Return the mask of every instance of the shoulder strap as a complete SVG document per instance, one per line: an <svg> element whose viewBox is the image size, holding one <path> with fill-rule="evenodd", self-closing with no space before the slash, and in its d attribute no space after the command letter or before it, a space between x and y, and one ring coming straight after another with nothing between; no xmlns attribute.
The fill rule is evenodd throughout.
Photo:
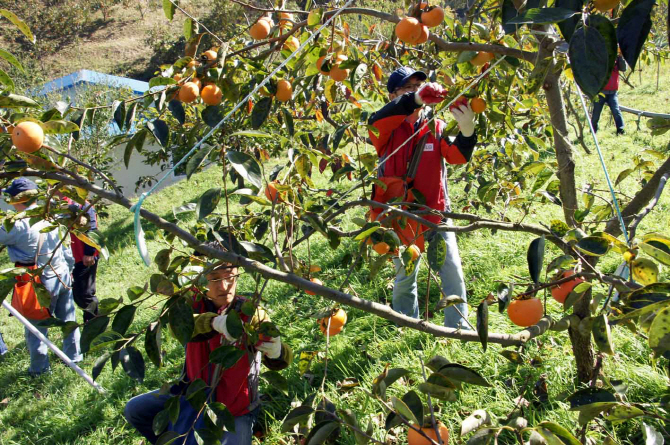
<svg viewBox="0 0 670 445"><path fill-rule="evenodd" d="M41 232L39 235L38 243L34 259L34 263L37 267L38 258L42 247L44 242L44 233Z"/></svg>

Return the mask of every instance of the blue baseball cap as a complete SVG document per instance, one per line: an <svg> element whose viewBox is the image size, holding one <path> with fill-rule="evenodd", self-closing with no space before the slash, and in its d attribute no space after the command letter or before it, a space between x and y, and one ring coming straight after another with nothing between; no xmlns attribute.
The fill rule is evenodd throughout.
<svg viewBox="0 0 670 445"><path fill-rule="evenodd" d="M14 197L22 192L30 190L35 190L39 187L32 181L28 179L23 177L19 177L13 181L9 187L3 190L3 192L8 194L12 197Z"/></svg>
<svg viewBox="0 0 670 445"><path fill-rule="evenodd" d="M395 70L389 77L387 84L387 89L389 93L393 93L396 89L404 85L410 78L414 76L423 81L425 81L428 76L424 72L415 70L410 67L402 67Z"/></svg>

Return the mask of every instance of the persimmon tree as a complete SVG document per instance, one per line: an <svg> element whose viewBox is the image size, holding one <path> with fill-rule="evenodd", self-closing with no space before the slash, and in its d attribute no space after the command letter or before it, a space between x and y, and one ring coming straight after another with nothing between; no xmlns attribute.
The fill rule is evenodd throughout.
<svg viewBox="0 0 670 445"><path fill-rule="evenodd" d="M162 3L168 20L184 19L185 56L163 67L149 83L151 90L142 96L88 108L63 104L48 110L32 99L13 93L13 80L0 70L0 109L2 163L0 178L7 182L22 175L46 180L34 197L43 204L24 213L4 215L7 230L20 218L48 219L54 227L73 229L73 223L59 217L63 209L49 200L57 189L77 201L104 199L135 211L138 249L149 265L141 224L143 220L160 229L166 246L153 259L160 273L150 276L147 285L129 287L127 299L101 301L101 315L83 327L82 346L101 352L92 372L96 377L108 361L141 381L145 365L137 344L144 342L144 353L155 366L161 366L160 340L164 324L184 344L195 329L189 304L195 286L202 285L202 272L190 266L211 267L213 261L226 261L244 267L257 281L256 304L268 279L285 282L335 302L370 312L400 325L450 338L515 347L548 330L568 330L575 358L577 381L590 385L569 399L584 425L604 411L609 420L651 417L668 422L661 406L636 407L618 400L609 388L595 388L604 358L613 352L610 329L630 328L632 335L645 335L654 355L669 359L670 284L658 282L658 265L670 265L670 237L660 233L636 235L637 225L654 208L670 174L668 154L648 150L615 180L617 184L635 171L641 179L638 192L630 198L613 191L618 201L576 186L575 165L566 112L567 90L595 98L606 84L619 50L634 69L651 30L654 0L633 0L605 14L579 0L558 0L552 5L511 0L475 2L464 24L447 11L443 24L431 29L425 43L410 45L398 41L391 31L402 18L393 12L357 7L320 7L307 12L286 7L264 8L234 0L252 20L241 28L239 37L224 42L175 2ZM400 314L383 305L313 281L312 258L298 255L295 247L323 236L333 250L350 247L351 270L367 262L373 275L396 253L407 267L417 260L389 226L392 220L403 226L412 220L431 230L461 232L488 230L525 232L529 235L528 260L530 284L501 284L492 303L503 313L511 301L532 298L558 286L572 286L564 295L565 316L559 321L547 317L515 335L488 332L489 301L477 307L477 330L470 332L446 328ZM428 222L424 216L437 213L423 205L420 194L383 203L372 201L367 190L376 180L377 159L368 142L368 116L385 101L384 75L404 63L425 70L432 79L449 86L452 97L482 98L487 105L478 122L479 145L468 165L452 169L449 174L465 183L460 212L437 212L463 224L450 226ZM128 198L104 172L72 155L71 147L84 137L87 122L105 112L122 132L108 139L109 146L124 145L126 165L134 152L190 176L211 164L222 170L222 186L203 191L197 205L185 204L174 212L195 212L198 220L191 226L169 222ZM413 390L401 399L386 399L385 388L409 371L388 369L375 380L372 394L390 411L386 426L422 424L424 415L432 414L431 398L453 402L463 384L489 384L476 371L435 357L425 365L433 371L418 388L427 396L428 408ZM357 423L354 412L333 414L326 401L311 401L289 415L285 423L287 433L316 413L324 415L308 435L317 444L343 423L354 431L359 444L375 439ZM487 440L509 432L522 443L526 434L539 434L551 443L579 443L573 434L553 423L495 426L481 413L462 430ZM25 120L37 122L45 132L44 146L36 153L25 153L11 143L12 127ZM165 302L159 316L142 330L128 330L136 312L151 297ZM560 206L562 218L535 224L523 220L541 203ZM605 255L621 255L633 278L602 271L597 262ZM276 326L249 327L239 324L230 328L254 344L261 335L277 335ZM426 255L430 270L440 267L440 240L429 244ZM406 16L419 19L434 7L407 2ZM340 227L340 215L354 212L357 229ZM314 176L332 173L329 189L316 188ZM381 221L368 222L364 213L371 207L382 210ZM102 236L78 234L89 244L104 249ZM29 37L31 31L8 11L0 11ZM429 116L444 116L450 99L430 110ZM353 16L367 16L372 26L364 28L348 20ZM562 252L545 262L547 240ZM378 256L372 253L367 241L387 244ZM0 57L20 69L19 61L5 50ZM208 256L210 263L190 254L191 247ZM234 195L244 209L234 214L231 203ZM157 152L146 149L150 139L161 147ZM454 303L452 297L444 295L439 307ZM204 38L216 42L213 48L200 46ZM452 121L444 133L458 131ZM207 242L218 242L223 250L212 248ZM253 26L254 42L245 33ZM232 359L221 351L222 364Z"/></svg>

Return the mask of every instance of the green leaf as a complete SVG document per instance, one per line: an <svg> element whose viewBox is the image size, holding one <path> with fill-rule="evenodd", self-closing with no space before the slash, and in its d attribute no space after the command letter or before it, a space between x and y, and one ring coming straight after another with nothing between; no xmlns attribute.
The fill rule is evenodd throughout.
<svg viewBox="0 0 670 445"><path fill-rule="evenodd" d="M123 130L125 122L126 112L125 102L121 101L115 100L112 105L111 111L114 121L118 125L119 130Z"/></svg>
<svg viewBox="0 0 670 445"><path fill-rule="evenodd" d="M174 85L178 83L175 79L171 77L166 77L158 76L150 79L149 84L149 88L152 88L157 86L161 86Z"/></svg>
<svg viewBox="0 0 670 445"><path fill-rule="evenodd" d="M614 348L611 335L611 331L607 317L604 313L596 317L592 325L592 334L595 342L600 352L611 355L614 355Z"/></svg>
<svg viewBox="0 0 670 445"><path fill-rule="evenodd" d="M170 22L173 19L176 8L174 4L173 4L171 0L163 0L162 3L163 10L166 17Z"/></svg>
<svg viewBox="0 0 670 445"><path fill-rule="evenodd" d="M214 148L213 146L201 146L192 156L188 161L185 170L188 179L196 172L204 160L208 157L210 153Z"/></svg>
<svg viewBox="0 0 670 445"><path fill-rule="evenodd" d="M128 376L142 383L145 375L145 364L141 353L135 348L129 345L120 352L119 360L124 370Z"/></svg>
<svg viewBox="0 0 670 445"><path fill-rule="evenodd" d="M269 387L282 393L288 396L288 380L283 375L276 371L266 371L259 376L262 378L268 383Z"/></svg>
<svg viewBox="0 0 670 445"><path fill-rule="evenodd" d="M657 357L664 355L668 351L670 351L670 307L666 307L657 313L649 329L649 345Z"/></svg>
<svg viewBox="0 0 670 445"><path fill-rule="evenodd" d="M254 130L256 130L260 128L266 120L269 115L271 108L272 102L272 98L266 97L257 102L254 106L252 110L251 117L251 125Z"/></svg>
<svg viewBox="0 0 670 445"><path fill-rule="evenodd" d="M167 148L169 140L170 133L169 128L163 120L157 119L152 122L147 122L147 127L151 132L162 147Z"/></svg>
<svg viewBox="0 0 670 445"><path fill-rule="evenodd" d="M11 292L13 292L14 286L16 284L16 280L13 278L7 278L0 281L0 304L3 302L10 293Z"/></svg>
<svg viewBox="0 0 670 445"><path fill-rule="evenodd" d="M176 339L184 346L192 337L194 326L193 312L191 307L183 297L177 297L175 301L170 306L168 313L168 318L171 330Z"/></svg>
<svg viewBox="0 0 670 445"><path fill-rule="evenodd" d="M622 12L617 27L617 38L622 55L633 71L637 61L651 29L652 23L651 13L656 1L652 0L632 0L627 5Z"/></svg>
<svg viewBox="0 0 670 445"><path fill-rule="evenodd" d="M240 337L244 333L244 329L242 321L236 310L231 310L228 312L228 316L226 320L226 328L231 336L236 339Z"/></svg>
<svg viewBox="0 0 670 445"><path fill-rule="evenodd" d="M309 417L314 413L314 409L311 406L299 406L289 412L281 426L281 433L288 433L292 431L294 426L300 423L305 423Z"/></svg>
<svg viewBox="0 0 670 445"><path fill-rule="evenodd" d="M146 292L146 285L145 287L135 286L131 286L133 287L127 289L126 293L129 298L131 302L136 300L137 299Z"/></svg>
<svg viewBox="0 0 670 445"><path fill-rule="evenodd" d="M402 401L409 410L410 410L414 417L418 421L417 424L422 424L424 417L424 408L423 403L419 396L414 390L408 392L402 397Z"/></svg>
<svg viewBox="0 0 670 445"><path fill-rule="evenodd" d="M446 256L446 242L443 237L438 234L437 233L429 243L427 251L427 255L428 263L430 267L433 271L438 272L444 263Z"/></svg>
<svg viewBox="0 0 670 445"><path fill-rule="evenodd" d="M655 240L650 240L648 241L644 241L638 244L639 248L644 252L661 263L667 266L670 266L670 254L668 251L668 246L662 243Z"/></svg>
<svg viewBox="0 0 670 445"><path fill-rule="evenodd" d="M610 74L614 68L618 54L618 49L616 31L611 21L603 15L597 14L590 14L587 18L586 25L596 29L604 39L606 45L608 58L607 70Z"/></svg>
<svg viewBox="0 0 670 445"><path fill-rule="evenodd" d="M537 284L540 278L540 274L542 270L544 256L545 244L545 239L543 235L541 237L534 239L529 246L527 253L527 258L529 273L533 282Z"/></svg>
<svg viewBox="0 0 670 445"><path fill-rule="evenodd" d="M111 352L107 352L97 358L92 368L91 377L95 381L102 371L104 366L111 356Z"/></svg>
<svg viewBox="0 0 670 445"><path fill-rule="evenodd" d="M160 272L165 273L167 270L170 264L171 249L167 248L166 249L162 249L158 252L154 258L154 261L158 268Z"/></svg>
<svg viewBox="0 0 670 445"><path fill-rule="evenodd" d="M358 234L354 239L356 241L360 241L367 238L374 233L381 227L381 223L374 221L376 222L371 222L366 224L363 231Z"/></svg>
<svg viewBox="0 0 670 445"><path fill-rule="evenodd" d="M130 130L133 124L136 115L136 111L138 106L138 102L134 102L127 111L125 121L125 125L127 130Z"/></svg>
<svg viewBox="0 0 670 445"><path fill-rule="evenodd" d="M652 261L646 258L637 258L631 265L632 276L634 280L646 286L657 282L659 273L658 266Z"/></svg>
<svg viewBox="0 0 670 445"><path fill-rule="evenodd" d="M15 56L9 52L1 48L0 49L0 58L4 59L5 60L16 68L24 74L26 74L26 73L23 67Z"/></svg>
<svg viewBox="0 0 670 445"><path fill-rule="evenodd" d="M13 94L8 92L0 92L0 108L37 108L41 106L35 101L27 97Z"/></svg>
<svg viewBox="0 0 670 445"><path fill-rule="evenodd" d="M146 332L144 345L147 356L151 361L158 368L162 366L161 343L161 324L159 320L150 324Z"/></svg>
<svg viewBox="0 0 670 445"><path fill-rule="evenodd" d="M8 91L12 91L15 89L15 85L12 79L11 78L4 70L0 69L0 84L6 85L5 86Z"/></svg>
<svg viewBox="0 0 670 445"><path fill-rule="evenodd" d="M132 323L134 319L135 314L137 307L133 305L129 305L120 309L116 314L112 323L111 329L119 334L124 335Z"/></svg>
<svg viewBox="0 0 670 445"><path fill-rule="evenodd" d="M161 435L156 442L155 445L174 445L178 444L177 439L181 437L180 434L174 431L167 431Z"/></svg>
<svg viewBox="0 0 670 445"><path fill-rule="evenodd" d="M307 22L307 26L310 28L315 28L321 23L324 11L323 8L318 8L311 10L308 15Z"/></svg>
<svg viewBox="0 0 670 445"><path fill-rule="evenodd" d="M419 391L441 400L447 401L451 402L456 401L456 394L454 390L450 388L432 383L427 382L423 382L418 385Z"/></svg>
<svg viewBox="0 0 670 445"><path fill-rule="evenodd" d="M607 83L611 73L607 71L609 60L607 43L604 37L594 27L581 27L575 31L570 41L568 53L572 70L575 80L583 92L590 98L595 98Z"/></svg>
<svg viewBox="0 0 670 445"><path fill-rule="evenodd" d="M186 121L186 116L184 108L180 100L171 100L168 104L168 109L176 120L178 121L180 125L184 125Z"/></svg>
<svg viewBox="0 0 670 445"><path fill-rule="evenodd" d="M247 153L231 150L226 153L226 158L231 164L237 173L256 187L261 189L262 185L262 175L260 166L256 160Z"/></svg>
<svg viewBox="0 0 670 445"><path fill-rule="evenodd" d="M334 431L339 428L339 423L335 421L326 420L315 425L308 435L305 441L305 445L319 445L325 443Z"/></svg>
<svg viewBox="0 0 670 445"><path fill-rule="evenodd" d="M224 114L223 109L219 104L215 106L208 106L202 110L201 115L202 119L207 125L211 127L216 127L220 123L223 118Z"/></svg>
<svg viewBox="0 0 670 445"><path fill-rule="evenodd" d="M201 220L213 212L216 208L221 198L221 188L213 188L206 191L198 200L196 208L196 212L199 220Z"/></svg>
<svg viewBox="0 0 670 445"><path fill-rule="evenodd" d="M392 405L397 413L413 424L419 424L419 420L415 416L414 414L405 403L401 400L395 397L391 396L390 400Z"/></svg>
<svg viewBox="0 0 670 445"><path fill-rule="evenodd" d="M44 122L40 124L43 129L45 134L63 134L72 133L80 130L79 126L72 122L63 120L49 120L51 121Z"/></svg>
<svg viewBox="0 0 670 445"><path fill-rule="evenodd" d="M572 17L579 12L570 9L562 8L529 8L522 14L507 21L507 24L546 24L557 23Z"/></svg>
<svg viewBox="0 0 670 445"><path fill-rule="evenodd" d="M284 121L284 123L290 136L293 137L295 133L295 130L293 117L291 113L288 108L284 108L280 109L282 110L282 114Z"/></svg>
<svg viewBox="0 0 670 445"><path fill-rule="evenodd" d="M592 256L600 256L604 255L608 252L610 248L610 244L608 240L601 236L588 236L579 240L576 245L577 249L586 254Z"/></svg>
<svg viewBox="0 0 670 445"><path fill-rule="evenodd" d="M4 16L18 28L25 36L31 43L35 44L36 40L29 27L29 26L20 19L12 12L6 9L0 9L0 15Z"/></svg>
<svg viewBox="0 0 670 445"><path fill-rule="evenodd" d="M589 387L577 391L567 398L567 400L570 404L570 410L572 411L581 409L581 407L596 403L611 402L617 402L614 394L604 389Z"/></svg>
<svg viewBox="0 0 670 445"><path fill-rule="evenodd" d="M511 350L503 350L499 352L501 353L500 354L511 362L517 364L521 364L524 362L523 359L519 353L515 351Z"/></svg>
<svg viewBox="0 0 670 445"><path fill-rule="evenodd" d="M605 414L605 419L610 422L616 422L633 419L634 418L641 417L645 415L644 411L634 406L619 404L608 410Z"/></svg>
<svg viewBox="0 0 670 445"><path fill-rule="evenodd" d="M235 418L225 405L219 402L214 402L207 405L206 412L209 418L219 429L234 433L235 431Z"/></svg>
<svg viewBox="0 0 670 445"><path fill-rule="evenodd" d="M465 366L455 363L451 363L440 368L438 372L451 380L487 387L491 386L479 373Z"/></svg>
<svg viewBox="0 0 670 445"><path fill-rule="evenodd" d="M80 344L81 352L85 354L89 351L91 343L94 339L105 331L108 325L109 321L109 317L105 316L100 316L92 319L85 324L82 330L80 340Z"/></svg>
<svg viewBox="0 0 670 445"><path fill-rule="evenodd" d="M183 27L183 34L186 40L190 40L193 35L198 33L199 27L198 23L192 19L191 18L187 18L184 22Z"/></svg>
<svg viewBox="0 0 670 445"><path fill-rule="evenodd" d="M576 15L562 21L557 24L565 40L569 42L577 26L581 21L581 17ZM584 8L584 0L557 0L554 4L557 8L568 9L572 10L578 13Z"/></svg>
<svg viewBox="0 0 670 445"><path fill-rule="evenodd" d="M212 363L221 365L223 370L228 369L234 366L240 359L246 355L246 351L231 345L224 345L217 348L211 352L210 357L210 362Z"/></svg>
<svg viewBox="0 0 670 445"><path fill-rule="evenodd" d="M163 409L156 414L153 419L152 424L152 430L155 435L159 435L167 428L169 421L169 413L168 409Z"/></svg>
<svg viewBox="0 0 670 445"><path fill-rule="evenodd" d="M476 327L484 352L487 348L488 332L488 316L489 312L488 307L488 303L483 299L477 308L477 314Z"/></svg>
<svg viewBox="0 0 670 445"><path fill-rule="evenodd" d="M242 131L238 131L229 135L231 137L238 137L242 136L256 138L273 138L277 136L275 135L259 131L244 130Z"/></svg>

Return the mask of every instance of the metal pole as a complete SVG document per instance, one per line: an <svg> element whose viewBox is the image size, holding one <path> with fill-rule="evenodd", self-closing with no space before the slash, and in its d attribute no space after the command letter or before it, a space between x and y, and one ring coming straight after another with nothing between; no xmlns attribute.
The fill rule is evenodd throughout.
<svg viewBox="0 0 670 445"><path fill-rule="evenodd" d="M105 390L97 383L64 353L44 336L37 328L14 308L5 301L3 301L2 306L4 307L33 334L46 344L49 349L50 349L82 378L99 392L104 394Z"/></svg>

